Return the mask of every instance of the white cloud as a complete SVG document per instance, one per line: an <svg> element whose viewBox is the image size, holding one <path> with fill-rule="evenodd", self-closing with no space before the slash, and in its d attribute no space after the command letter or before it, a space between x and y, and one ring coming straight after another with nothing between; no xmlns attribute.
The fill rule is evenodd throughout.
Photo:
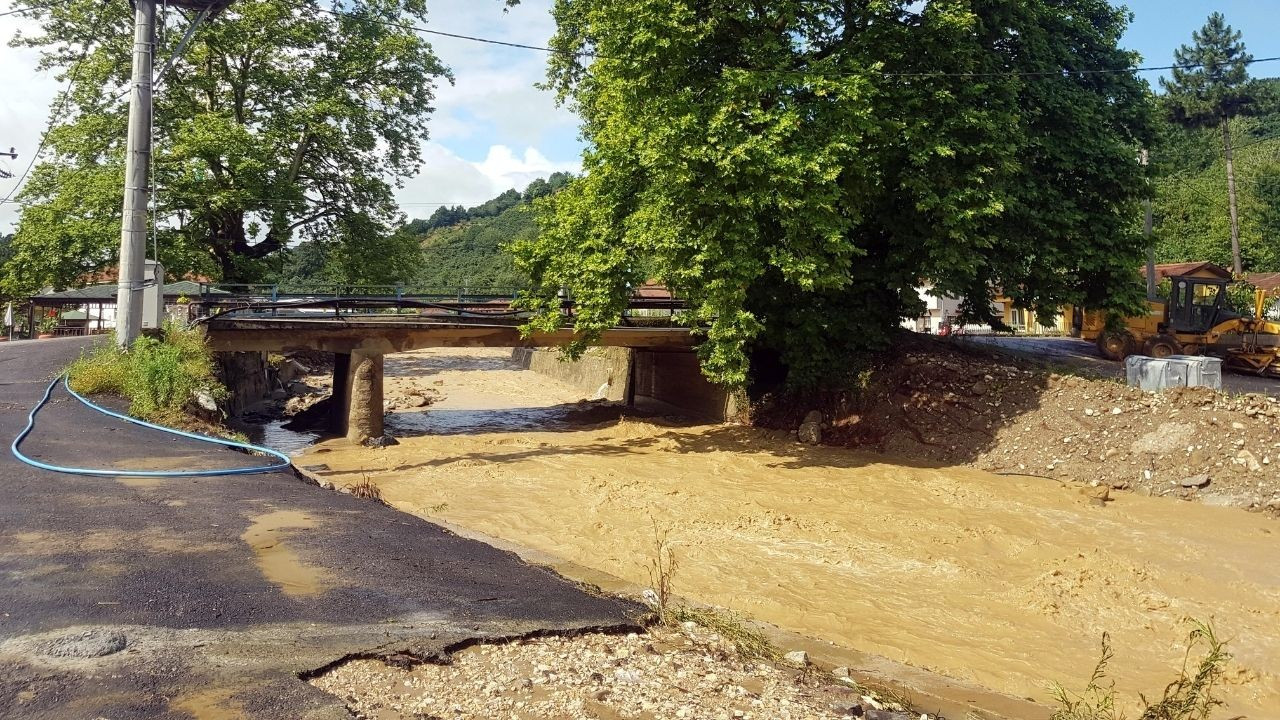
<svg viewBox="0 0 1280 720"><path fill-rule="evenodd" d="M570 111L556 107L552 94L533 87L543 76L547 53L429 35L437 55L453 70L456 84L441 83L435 104L437 109L429 121L431 140L423 144L424 166L417 176L403 179L404 187L396 193L409 216L428 215L434 206L412 203L441 203L478 204L511 187L522 188L533 179L560 170L578 171L577 117ZM0 66L6 70L5 102L0 103L0 145L16 147L21 157L7 164L20 173L36 147L48 117L50 101L61 86L52 72L36 72L37 51L7 47L14 31L37 32L39 26L19 15L0 17ZM554 31L549 0L526 0L506 14L501 0L434 0L426 28L529 45L544 46ZM17 205L0 205L0 233L17 223ZM0 179L0 198L12 187L16 179ZM0 11L11 8L13 0L0 0Z"/></svg>
<svg viewBox="0 0 1280 720"><path fill-rule="evenodd" d="M520 156L504 144L491 146L484 160L477 162L465 160L441 144L430 142L424 146L422 171L396 192L397 198L405 212L412 217L427 217L441 204L472 206L477 205L511 188L522 190L533 180L559 171L576 172L581 168L578 161L553 162L533 147L526 147Z"/></svg>

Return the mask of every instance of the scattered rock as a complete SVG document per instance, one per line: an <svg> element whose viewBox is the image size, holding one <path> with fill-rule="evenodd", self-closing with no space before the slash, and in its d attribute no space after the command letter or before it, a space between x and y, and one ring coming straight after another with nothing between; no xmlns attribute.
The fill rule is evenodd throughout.
<svg viewBox="0 0 1280 720"><path fill-rule="evenodd" d="M1160 455L1172 452L1191 443L1196 434L1196 428L1191 424L1172 422L1163 422L1156 429L1143 435L1131 444L1131 450L1136 453L1144 453Z"/></svg>
<svg viewBox="0 0 1280 720"><path fill-rule="evenodd" d="M393 437L388 435L366 438L361 444L367 447L374 448L388 447L399 444L397 440Z"/></svg>
<svg viewBox="0 0 1280 720"><path fill-rule="evenodd" d="M806 651L799 650L789 652L784 655L784 661L792 665L799 666L807 666L809 663L809 657Z"/></svg>
<svg viewBox="0 0 1280 720"><path fill-rule="evenodd" d="M820 444L822 440L822 431L820 423L806 422L801 424L797 431L797 438L800 442L813 445Z"/></svg>
<svg viewBox="0 0 1280 720"><path fill-rule="evenodd" d="M38 649L41 654L58 657L91 658L107 656L121 651L127 646L127 639L124 633L116 630L102 629L91 629L85 631L73 633L55 638L41 645Z"/></svg>
<svg viewBox="0 0 1280 720"><path fill-rule="evenodd" d="M1197 488L1207 486L1210 481L1210 476L1207 474L1199 474L1191 476L1185 477L1178 482L1182 487L1191 488Z"/></svg>
<svg viewBox="0 0 1280 720"><path fill-rule="evenodd" d="M1242 449L1237 452L1233 461L1236 464L1246 468L1249 472L1258 472L1262 469L1262 465L1258 461L1255 455L1251 452L1247 450Z"/></svg>
<svg viewBox="0 0 1280 720"><path fill-rule="evenodd" d="M802 424L808 424L812 423L821 424L823 421L823 414L817 410L812 410L807 413L802 422Z"/></svg>

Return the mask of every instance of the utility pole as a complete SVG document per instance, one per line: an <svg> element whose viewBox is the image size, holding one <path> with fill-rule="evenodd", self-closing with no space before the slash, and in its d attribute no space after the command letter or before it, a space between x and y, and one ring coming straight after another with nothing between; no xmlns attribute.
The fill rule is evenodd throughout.
<svg viewBox="0 0 1280 720"><path fill-rule="evenodd" d="M117 299L116 340L121 347L128 348L139 335L141 329L149 188L148 183L151 149L152 73L155 31L155 0L135 0L135 33L132 72L132 92L130 97Z"/></svg>
<svg viewBox="0 0 1280 720"><path fill-rule="evenodd" d="M1228 194L1233 270L1233 275L1239 279L1243 274L1239 233L1239 228L1232 142L1229 125L1229 119L1224 116L1221 125L1222 129L1228 186Z"/></svg>
<svg viewBox="0 0 1280 720"><path fill-rule="evenodd" d="M1152 301L1157 300L1157 285L1155 267L1155 249L1151 239L1153 224L1152 202L1149 193L1144 202L1144 238L1147 251L1146 274L1147 300ZM1149 161L1147 149L1141 149L1140 163L1145 169Z"/></svg>

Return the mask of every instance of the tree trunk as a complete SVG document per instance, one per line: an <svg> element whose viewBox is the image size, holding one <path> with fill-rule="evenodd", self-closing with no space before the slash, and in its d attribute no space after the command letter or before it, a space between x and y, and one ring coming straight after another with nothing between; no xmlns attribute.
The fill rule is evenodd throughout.
<svg viewBox="0 0 1280 720"><path fill-rule="evenodd" d="M1240 245L1236 190L1231 136L1228 119L1223 117L1222 128L1227 176L1233 270L1233 274L1237 276L1243 275Z"/></svg>

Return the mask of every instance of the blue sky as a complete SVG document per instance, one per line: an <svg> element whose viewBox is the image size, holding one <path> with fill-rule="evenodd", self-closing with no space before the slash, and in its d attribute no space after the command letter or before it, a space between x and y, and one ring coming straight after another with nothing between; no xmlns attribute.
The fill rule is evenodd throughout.
<svg viewBox="0 0 1280 720"><path fill-rule="evenodd" d="M1276 0L1129 0L1123 3L1134 13L1134 20L1124 38L1124 47L1142 53L1144 66L1172 64L1174 49L1181 44L1190 44L1192 32L1200 28L1213 11L1221 12L1232 26L1243 33L1243 40L1249 52L1257 58L1280 56L1280 3ZM1280 75L1280 62L1254 64L1252 74L1259 77L1272 77ZM1160 73L1147 73L1143 75L1156 87Z"/></svg>
<svg viewBox="0 0 1280 720"><path fill-rule="evenodd" d="M406 178L396 194L409 217L426 217L440 204L476 205L510 187L521 188L533 179L558 170L578 170L581 145L577 138L577 118L566 109L556 107L550 94L532 86L543 77L546 53L433 36L435 52L454 70L456 84L441 86L431 124L431 139L423 145L424 167L416 177ZM1280 0L1128 0L1127 5L1136 16L1122 44L1144 55L1144 65L1168 65L1177 44L1186 43L1214 9L1222 11L1233 26L1243 31L1245 44L1256 57L1280 56ZM18 161L0 160L20 172L36 145L47 118L50 102L59 85L52 73L35 71L35 53L6 46L14 31L30 25L19 14L0 18L0 66L6 69L6 101L0 104L0 145L17 147L21 156ZM506 13L500 0L429 0L428 28L532 45L544 45L555 28L549 12L552 0L528 0ZM1255 76L1280 76L1280 62L1253 65ZM0 231L9 228L16 218L13 205L0 206ZM7 192L13 180L0 180L0 196ZM13 0L0 0L0 12L12 7ZM1160 73L1148 73L1144 76L1155 86Z"/></svg>

